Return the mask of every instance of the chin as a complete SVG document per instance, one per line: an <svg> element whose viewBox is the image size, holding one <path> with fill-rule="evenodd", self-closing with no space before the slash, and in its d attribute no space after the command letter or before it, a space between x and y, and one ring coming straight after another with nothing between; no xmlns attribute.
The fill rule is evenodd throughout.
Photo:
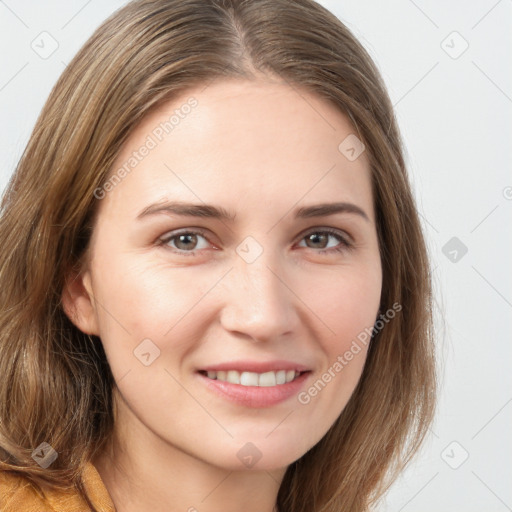
<svg viewBox="0 0 512 512"><path fill-rule="evenodd" d="M315 443L304 445L304 438L298 435L292 439L288 436L267 434L259 436L247 436L245 441L240 441L241 436L231 440L228 444L222 447L222 451L213 455L212 463L229 471L269 471L285 469L305 454Z"/></svg>

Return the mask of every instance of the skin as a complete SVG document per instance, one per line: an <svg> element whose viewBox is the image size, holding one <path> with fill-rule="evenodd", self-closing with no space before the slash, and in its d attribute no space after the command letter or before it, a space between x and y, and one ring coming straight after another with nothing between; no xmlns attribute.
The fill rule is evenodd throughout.
<svg viewBox="0 0 512 512"><path fill-rule="evenodd" d="M367 354L365 347L307 404L300 404L296 395L277 405L255 408L238 405L211 392L195 373L202 366L238 359L265 361L280 359L302 362L312 370L300 391L307 390L349 347L363 329L372 327L378 314L382 276L367 153L350 162L337 148L354 129L344 114L324 99L282 82L268 79L254 81L224 80L189 90L149 114L131 135L113 168L117 169L141 146L156 127L193 96L199 104L111 191L102 200L82 274L69 276L63 295L64 309L80 329L101 339L117 385L114 394L116 408L114 448L99 455L94 462L119 512L180 511L271 512L287 466L316 444L339 417L360 378ZM234 221L162 214L135 219L144 208L163 199L220 205L237 215ZM369 219L350 213L295 220L292 214L297 207L341 201L353 203L365 211ZM143 339L151 339L161 354L147 367L133 353ZM249 264L235 250L247 236L253 237L263 252ZM236 454L248 441L257 447L262 456L254 466L246 467ZM181 229L202 228L206 233L183 243L176 237L165 244L160 240ZM337 236L321 234L324 228L333 228L352 243L351 250L333 251L342 244Z"/></svg>

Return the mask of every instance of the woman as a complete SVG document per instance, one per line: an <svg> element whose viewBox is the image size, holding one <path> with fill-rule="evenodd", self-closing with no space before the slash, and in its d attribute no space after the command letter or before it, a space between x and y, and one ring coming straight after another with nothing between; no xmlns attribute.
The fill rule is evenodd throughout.
<svg viewBox="0 0 512 512"><path fill-rule="evenodd" d="M365 511L374 505L421 445L434 413L435 377L429 261L406 171L398 129L383 82L367 53L338 19L311 0L138 0L117 11L93 35L62 74L42 112L2 201L1 237L0 440L0 503L2 510L146 511L151 510Z"/></svg>

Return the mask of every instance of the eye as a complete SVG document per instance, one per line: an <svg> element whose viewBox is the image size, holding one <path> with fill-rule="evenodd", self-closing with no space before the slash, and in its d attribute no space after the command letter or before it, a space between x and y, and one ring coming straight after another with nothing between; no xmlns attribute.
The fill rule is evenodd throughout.
<svg viewBox="0 0 512 512"><path fill-rule="evenodd" d="M208 248L209 244L204 231L188 230L171 233L160 240L160 245L168 247L174 252L181 255L190 256L195 256L197 250ZM314 251L321 254L339 252L351 249L353 246L343 234L336 230L325 228L326 229L311 231L302 237L301 242L305 239L307 248L319 250ZM337 240L338 244L330 244L329 238Z"/></svg>
<svg viewBox="0 0 512 512"><path fill-rule="evenodd" d="M351 249L353 246L351 242L339 232L337 230L327 229L312 231L305 235L301 240L306 240L306 247L321 250L315 251L321 254L325 253L338 252ZM329 238L338 240L338 244L333 244L329 245ZM308 243L314 244L309 246Z"/></svg>
<svg viewBox="0 0 512 512"><path fill-rule="evenodd" d="M160 242L162 245L170 247L171 249L175 249L173 252L189 256L195 254L195 250L203 249L208 247L209 243L206 238L204 233L200 231L185 230L178 233L174 233L161 239ZM203 239L206 243L201 244L199 239Z"/></svg>

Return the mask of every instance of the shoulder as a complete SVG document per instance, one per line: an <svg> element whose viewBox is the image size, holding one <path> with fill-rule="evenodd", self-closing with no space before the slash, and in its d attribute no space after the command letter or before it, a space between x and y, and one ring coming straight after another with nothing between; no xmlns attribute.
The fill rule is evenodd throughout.
<svg viewBox="0 0 512 512"><path fill-rule="evenodd" d="M11 471L0 471L0 512L89 512L90 508L76 491L72 490L65 491L51 488L39 489L23 476ZM92 464L88 463L85 467L83 474L85 487L95 507L102 512L114 512L115 508L98 472Z"/></svg>
<svg viewBox="0 0 512 512"><path fill-rule="evenodd" d="M22 476L13 472L4 471L0 471L0 510L3 512L18 512L22 510L25 512L55 512L45 499L43 494L35 488L29 480Z"/></svg>

